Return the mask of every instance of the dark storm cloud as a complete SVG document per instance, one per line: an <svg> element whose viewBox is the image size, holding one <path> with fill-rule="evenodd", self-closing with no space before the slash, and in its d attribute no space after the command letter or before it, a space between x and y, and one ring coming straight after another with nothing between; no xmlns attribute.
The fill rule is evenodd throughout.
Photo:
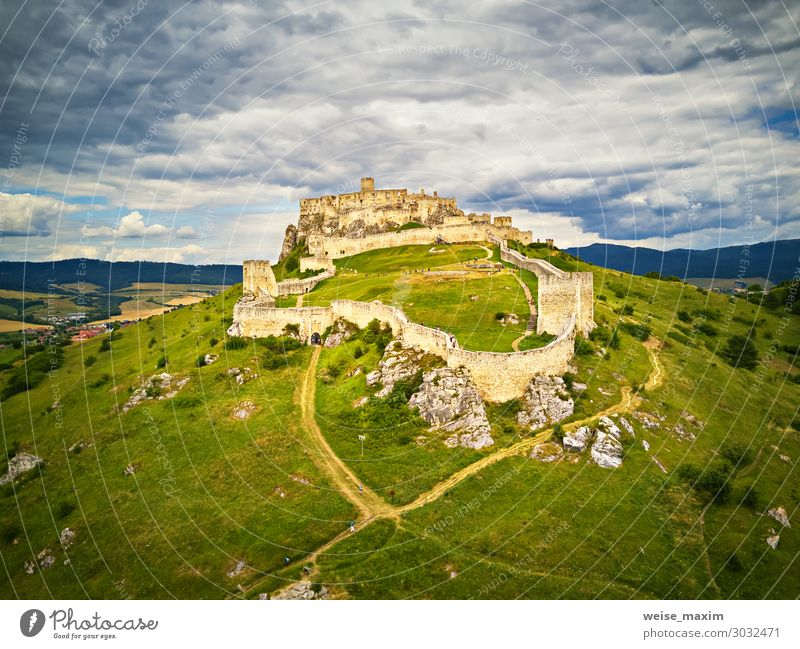
<svg viewBox="0 0 800 649"><path fill-rule="evenodd" d="M209 206L292 214L302 194L331 193L369 172L382 185L435 188L458 197L470 211L530 211L574 217L586 238L680 237L698 229L716 229L731 239L741 230L744 186L753 185L753 203L765 223L777 220L785 231L799 218L800 182L790 161L797 158L797 137L791 125L800 64L797 8L770 2L558 2L545 7L527 2L409 2L387 9L369 2L165 2L126 0L97 3L77 0L66 5L2 3L0 21L9 28L0 42L0 130L11 141L22 120L31 123L15 187L81 196L98 194L123 211L193 214ZM764 113L781 116L781 128L768 129ZM37 232L51 232L46 219L37 221ZM783 193L777 213L774 198L776 185Z"/></svg>

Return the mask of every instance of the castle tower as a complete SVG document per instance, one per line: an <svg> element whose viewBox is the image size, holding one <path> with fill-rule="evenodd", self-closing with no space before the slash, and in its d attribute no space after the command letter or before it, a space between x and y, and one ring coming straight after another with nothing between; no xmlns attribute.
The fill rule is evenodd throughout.
<svg viewBox="0 0 800 649"><path fill-rule="evenodd" d="M374 192L375 189L374 178L370 177L361 177L361 193Z"/></svg>
<svg viewBox="0 0 800 649"><path fill-rule="evenodd" d="M265 260L245 260L243 263L243 291L258 297L265 295L278 296L277 284L275 276L269 261Z"/></svg>

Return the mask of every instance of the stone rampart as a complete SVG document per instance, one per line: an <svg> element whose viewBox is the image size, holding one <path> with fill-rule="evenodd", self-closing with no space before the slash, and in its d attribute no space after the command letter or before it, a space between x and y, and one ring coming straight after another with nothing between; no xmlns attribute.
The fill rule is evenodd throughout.
<svg viewBox="0 0 800 649"><path fill-rule="evenodd" d="M499 227L492 224L470 224L447 227L431 227L415 228L398 232L384 233L357 238L343 237L329 237L315 234L309 235L307 241L309 249L315 257L335 259L373 250L408 245L434 245L438 239L450 243L457 243L485 241L489 235L501 239L514 239L529 243L531 239L531 233L522 231L514 227Z"/></svg>

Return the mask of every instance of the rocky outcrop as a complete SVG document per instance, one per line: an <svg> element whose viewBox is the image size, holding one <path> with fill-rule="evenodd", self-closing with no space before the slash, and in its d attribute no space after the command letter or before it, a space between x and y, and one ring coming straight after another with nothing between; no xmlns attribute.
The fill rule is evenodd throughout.
<svg viewBox="0 0 800 649"><path fill-rule="evenodd" d="M290 254L292 250L296 245L298 240L297 227L293 224L289 224L286 228L279 258L279 261L281 261Z"/></svg>
<svg viewBox="0 0 800 649"><path fill-rule="evenodd" d="M251 401L242 401L233 408L231 415L234 419L241 420L247 420L256 410L256 405Z"/></svg>
<svg viewBox="0 0 800 649"><path fill-rule="evenodd" d="M272 599L281 600L321 600L328 599L329 595L329 591L325 586L318 584L313 584L308 581L302 581L293 584L273 596Z"/></svg>
<svg viewBox="0 0 800 649"><path fill-rule="evenodd" d="M233 377L235 381L238 385L242 385L247 382L256 378L258 378L259 374L254 372L251 368L247 367L242 368L236 367L232 367L225 371L227 375Z"/></svg>
<svg viewBox="0 0 800 649"><path fill-rule="evenodd" d="M591 455L594 462L599 466L606 468L616 468L622 464L623 448L620 441L621 435L620 429L607 417L601 417L599 421L595 440L591 448Z"/></svg>
<svg viewBox="0 0 800 649"><path fill-rule="evenodd" d="M409 407L418 409L420 416L431 425L431 429L455 433L445 440L445 445L451 447L460 446L466 448L480 449L492 445L491 429L484 404L467 370L463 368L454 369L446 367L435 369L425 374L419 390L411 396Z"/></svg>
<svg viewBox="0 0 800 649"><path fill-rule="evenodd" d="M160 374L152 376L142 382L141 386L135 390L129 399L121 408L122 412L126 412L132 408L147 400L165 400L173 397L190 381L189 377L178 378L165 372Z"/></svg>
<svg viewBox="0 0 800 649"><path fill-rule="evenodd" d="M71 528L67 527L61 533L59 539L62 547L65 549L69 548L73 543L75 539L76 534Z"/></svg>
<svg viewBox="0 0 800 649"><path fill-rule="evenodd" d="M530 455L531 458L539 461L547 463L555 461L559 459L563 456L564 451L561 446L553 442L546 442L535 445Z"/></svg>
<svg viewBox="0 0 800 649"><path fill-rule="evenodd" d="M329 348L338 346L347 340L356 329L355 325L352 324L341 318L340 317L333 325L324 342L324 347Z"/></svg>
<svg viewBox="0 0 800 649"><path fill-rule="evenodd" d="M780 536L772 529L770 529L770 534L767 538L766 541L768 545L771 549L776 550L778 546L780 540Z"/></svg>
<svg viewBox="0 0 800 649"><path fill-rule="evenodd" d="M203 362L204 366L207 366L212 364L216 362L219 358L217 354L211 353L207 353L209 354L205 354L203 358Z"/></svg>
<svg viewBox="0 0 800 649"><path fill-rule="evenodd" d="M383 358L378 364L378 368L366 375L366 382L368 386L381 385L381 389L375 395L380 398L387 396L392 390L397 382L414 377L420 370L425 354L422 350L412 347L404 347L400 341L394 340L386 347Z"/></svg>
<svg viewBox="0 0 800 649"><path fill-rule="evenodd" d="M620 417L619 420L621 426L630 436L635 437L635 432L633 427L628 421L625 417Z"/></svg>
<svg viewBox="0 0 800 649"><path fill-rule="evenodd" d="M768 515L773 518L777 521L784 527L791 527L789 519L786 511L783 506L779 506L779 507L767 510Z"/></svg>
<svg viewBox="0 0 800 649"><path fill-rule="evenodd" d="M20 476L30 471L43 462L42 458L28 453L18 453L9 460L7 472L0 478L0 486L10 483Z"/></svg>
<svg viewBox="0 0 800 649"><path fill-rule="evenodd" d="M575 431L565 434L562 440L564 450L572 452L581 452L586 449L594 433L590 427L586 426L581 426Z"/></svg>
<svg viewBox="0 0 800 649"><path fill-rule="evenodd" d="M523 398L523 407L517 415L518 422L523 425L529 425L532 430L540 428L549 423L555 423L571 415L574 410L574 403L568 391L564 381L561 377L537 376L529 384Z"/></svg>

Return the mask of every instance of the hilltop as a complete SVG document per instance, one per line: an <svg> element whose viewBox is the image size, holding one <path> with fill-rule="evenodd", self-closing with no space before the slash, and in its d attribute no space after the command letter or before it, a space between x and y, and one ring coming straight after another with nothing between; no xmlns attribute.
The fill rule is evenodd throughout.
<svg viewBox="0 0 800 649"><path fill-rule="evenodd" d="M575 342L574 367L563 378L574 411L556 424L519 418L527 403L518 399L484 406L491 446L447 446L452 432L433 429L425 418L423 374L434 373L447 385L463 389L434 356L415 358L416 373L396 380L381 398L393 354L392 335L382 324L321 332L325 340L338 334L336 346L306 347L287 329L286 334L257 340L226 336L242 286L88 342L56 349L3 350L0 378L4 390L24 369L51 368L32 389L2 396L2 422L7 466L42 461L1 488L0 542L7 574L0 579L4 597L259 597L303 580L319 596L370 598L433 597L794 598L800 586L792 564L800 548L796 532L767 513L781 508L793 522L799 504L793 470L800 453L800 425L795 412L800 393L795 365L800 338L799 320L739 299L709 293L690 286L606 270L547 249L519 245L526 256L544 258L565 271L593 272L596 330ZM431 250L431 245L385 249L336 259L337 274L302 296L303 303L322 305L342 295L402 305L424 323L458 331L463 343L476 349L508 349L524 327L527 303L515 275L535 290L534 278L507 267L480 278L426 274L458 268L476 259L500 265L499 247L485 241ZM621 465L606 469L589 452L555 451L582 427L603 428L604 413L621 431ZM731 358L727 347L735 336L750 336L755 356ZM494 317L517 312L519 325Z"/></svg>

